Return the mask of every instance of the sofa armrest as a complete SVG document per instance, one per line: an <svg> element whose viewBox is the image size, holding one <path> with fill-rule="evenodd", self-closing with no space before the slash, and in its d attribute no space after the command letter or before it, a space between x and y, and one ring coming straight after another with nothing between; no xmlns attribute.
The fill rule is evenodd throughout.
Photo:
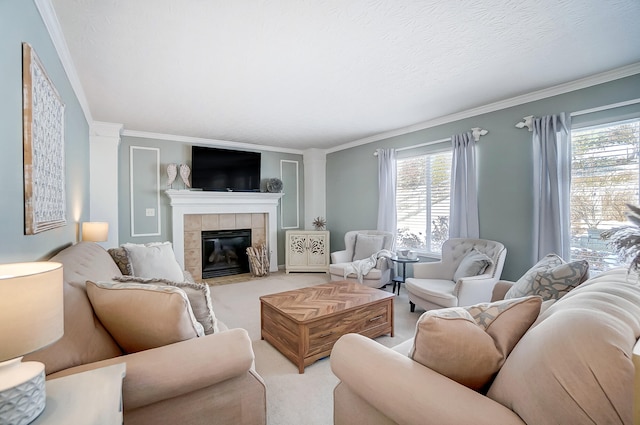
<svg viewBox="0 0 640 425"><path fill-rule="evenodd" d="M368 338L357 334L347 334L339 339L334 346L330 360L333 373L353 392L392 421L399 424L418 425L432 424L447 425L472 424L500 425L523 424L520 418L509 409L487 397L460 384ZM343 420L339 423L349 423Z"/></svg>
<svg viewBox="0 0 640 425"><path fill-rule="evenodd" d="M492 292L492 296L491 300L492 302L496 301L503 300L506 294L509 290L515 283L515 282L503 280L498 280L495 284Z"/></svg>
<svg viewBox="0 0 640 425"><path fill-rule="evenodd" d="M332 264L343 263L351 262L352 260L346 250L341 250L343 251L338 251L332 252L330 256L331 258L331 262Z"/></svg>
<svg viewBox="0 0 640 425"><path fill-rule="evenodd" d="M458 306L466 306L490 301L496 280L497 279L490 274L481 274L481 275L466 277L458 279L454 288L453 293L458 297Z"/></svg>
<svg viewBox="0 0 640 425"><path fill-rule="evenodd" d="M243 329L234 329L221 332L123 356L71 368L48 376L49 379L106 366L112 364L126 362L127 372L123 385L123 402L125 410L131 410L208 387L236 376L249 372L253 365L254 355L247 331Z"/></svg>
<svg viewBox="0 0 640 425"><path fill-rule="evenodd" d="M421 262L413 264L413 278L420 278L441 279L452 280L452 275L450 271L440 260L436 262Z"/></svg>

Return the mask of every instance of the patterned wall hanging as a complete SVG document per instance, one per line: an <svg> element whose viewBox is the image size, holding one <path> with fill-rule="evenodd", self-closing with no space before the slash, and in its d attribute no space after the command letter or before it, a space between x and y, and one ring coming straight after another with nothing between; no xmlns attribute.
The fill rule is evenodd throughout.
<svg viewBox="0 0 640 425"><path fill-rule="evenodd" d="M26 236L66 225L65 165L64 160L64 114L65 106L32 47L28 43L23 43L23 120L25 231Z"/></svg>

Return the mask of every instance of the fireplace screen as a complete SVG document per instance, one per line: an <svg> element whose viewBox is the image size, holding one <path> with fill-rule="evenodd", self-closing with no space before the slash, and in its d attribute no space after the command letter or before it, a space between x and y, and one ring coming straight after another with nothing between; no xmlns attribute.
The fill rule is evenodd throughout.
<svg viewBox="0 0 640 425"><path fill-rule="evenodd" d="M238 230L210 231L202 232L202 278L211 278L236 274L247 273L250 271L248 258L246 252L246 248L251 246L251 229L240 229Z"/></svg>

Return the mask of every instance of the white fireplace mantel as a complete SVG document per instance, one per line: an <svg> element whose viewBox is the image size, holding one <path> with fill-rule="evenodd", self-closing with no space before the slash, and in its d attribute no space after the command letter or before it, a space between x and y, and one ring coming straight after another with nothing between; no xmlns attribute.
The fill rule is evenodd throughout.
<svg viewBox="0 0 640 425"><path fill-rule="evenodd" d="M285 194L281 193L245 192L225 192L178 190L171 189L164 191L169 198L172 211L172 233L173 247L177 260L184 269L184 216L190 214L216 214L263 213L268 215L267 226L268 248L270 252L270 271L274 272L278 270L277 247L277 209L280 198Z"/></svg>

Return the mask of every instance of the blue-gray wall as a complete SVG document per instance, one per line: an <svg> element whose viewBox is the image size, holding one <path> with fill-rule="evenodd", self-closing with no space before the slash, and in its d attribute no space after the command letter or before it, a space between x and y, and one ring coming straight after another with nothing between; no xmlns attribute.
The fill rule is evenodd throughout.
<svg viewBox="0 0 640 425"><path fill-rule="evenodd" d="M89 127L37 8L32 0L1 0L0 5L0 181L0 241L0 262L30 261L48 258L54 252L65 246L77 241L78 223L89 219ZM24 235L23 153L22 127L22 42L27 42L32 46L65 104L65 173L67 204L66 226L28 236Z"/></svg>
<svg viewBox="0 0 640 425"><path fill-rule="evenodd" d="M191 145L179 142L144 138L123 136L119 148L119 176L118 180L119 192L119 240L120 244L128 242L137 243L172 240L171 210L168 197L163 193L167 188L167 166L172 163L180 164L185 163L191 166ZM156 236L131 237L131 230L130 146L160 148L160 208L161 228L160 235ZM302 155L261 151L261 178L264 184L265 179L276 177L280 178L280 160L290 160L299 162L299 187L300 192L299 205L300 223L303 223L304 211L304 180L303 175L304 171ZM278 207L278 262L284 265L285 255L285 232L280 227L280 207ZM183 184L179 176L173 184L173 189L184 189ZM133 193L134 197L147 196L149 191L139 187L138 193ZM146 172L151 168L147 165L141 163L140 168ZM153 221L155 217L141 217L141 223L146 219ZM136 226L140 226L140 222L136 221ZM140 173L140 169L133 172ZM243 149L229 148L236 150Z"/></svg>
<svg viewBox="0 0 640 425"><path fill-rule="evenodd" d="M377 158L372 155L376 148L400 148L445 138L455 134L468 131L473 127L481 127L489 130L489 134L481 138L477 146L480 237L503 242L508 250L503 278L518 279L532 264L532 222L533 218L532 169L532 152L531 133L524 129L516 129L514 125L528 115L539 116L562 112L573 112L640 98L640 74L630 77L505 109L386 139L374 143L332 153L327 156L327 220L330 225L332 250L343 249L344 245L343 236L346 231L356 229L375 229L377 221ZM640 111L640 104L632 106L574 118L574 123L582 123L589 120L594 121L604 116L626 118Z"/></svg>

